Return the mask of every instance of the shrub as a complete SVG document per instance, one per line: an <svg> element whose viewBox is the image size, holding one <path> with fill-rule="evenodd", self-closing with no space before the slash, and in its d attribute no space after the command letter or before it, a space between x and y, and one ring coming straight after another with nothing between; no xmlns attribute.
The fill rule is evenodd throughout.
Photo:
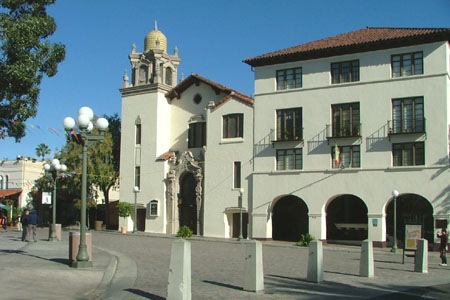
<svg viewBox="0 0 450 300"><path fill-rule="evenodd" d="M187 226L181 226L178 231L176 236L178 237L185 238L189 238L193 236L193 233L191 229Z"/></svg>
<svg viewBox="0 0 450 300"><path fill-rule="evenodd" d="M297 245L307 247L311 244L309 243L315 239L315 237L308 233L304 234L302 234L300 240L297 244Z"/></svg>
<svg viewBox="0 0 450 300"><path fill-rule="evenodd" d="M121 217L125 218L131 215L132 209L132 207L130 203L126 202L119 202L117 205L116 210L117 208L117 214Z"/></svg>

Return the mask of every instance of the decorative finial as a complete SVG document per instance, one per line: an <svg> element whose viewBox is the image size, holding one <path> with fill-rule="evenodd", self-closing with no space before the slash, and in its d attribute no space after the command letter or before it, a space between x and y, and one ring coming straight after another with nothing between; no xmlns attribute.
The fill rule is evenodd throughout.
<svg viewBox="0 0 450 300"><path fill-rule="evenodd" d="M181 73L181 81L185 80L184 79L184 73Z"/></svg>
<svg viewBox="0 0 450 300"><path fill-rule="evenodd" d="M125 69L123 77L123 81L122 88L124 88L129 87L129 83L128 81L129 79L127 74L127 70Z"/></svg>
<svg viewBox="0 0 450 300"><path fill-rule="evenodd" d="M157 25L157 20L155 20L155 23L154 30L158 30Z"/></svg>
<svg viewBox="0 0 450 300"><path fill-rule="evenodd" d="M132 48L132 53L136 53L136 47L135 43L133 43Z"/></svg>
<svg viewBox="0 0 450 300"><path fill-rule="evenodd" d="M176 45L174 51L174 56L177 57L178 57L178 48Z"/></svg>

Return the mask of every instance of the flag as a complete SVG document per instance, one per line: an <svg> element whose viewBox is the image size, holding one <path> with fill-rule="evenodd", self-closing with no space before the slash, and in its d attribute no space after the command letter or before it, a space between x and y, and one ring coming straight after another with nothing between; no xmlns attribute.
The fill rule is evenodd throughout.
<svg viewBox="0 0 450 300"><path fill-rule="evenodd" d="M336 142L335 143L335 155L334 159L336 168L339 164L340 160L340 151L338 146Z"/></svg>

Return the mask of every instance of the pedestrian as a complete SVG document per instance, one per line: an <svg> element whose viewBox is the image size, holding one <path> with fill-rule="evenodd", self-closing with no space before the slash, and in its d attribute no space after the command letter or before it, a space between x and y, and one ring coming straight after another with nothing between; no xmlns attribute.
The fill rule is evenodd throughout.
<svg viewBox="0 0 450 300"><path fill-rule="evenodd" d="M17 219L18 225L18 229L20 233L23 229L22 228L21 218L21 214L18 214Z"/></svg>
<svg viewBox="0 0 450 300"><path fill-rule="evenodd" d="M28 224L29 210L25 208L23 217L21 219L22 229L23 227L22 236L22 241L27 241L29 240L28 231Z"/></svg>
<svg viewBox="0 0 450 300"><path fill-rule="evenodd" d="M0 220L2 226L5 231L7 231L7 217L6 215L2 213L0 216L1 219Z"/></svg>
<svg viewBox="0 0 450 300"><path fill-rule="evenodd" d="M446 255L448 240L448 236L447 232L445 228L443 228L440 235L438 232L437 237L441 239L440 244L440 255L441 261L442 261L440 265L443 266L447 266L447 260Z"/></svg>
<svg viewBox="0 0 450 300"><path fill-rule="evenodd" d="M27 230L28 240L26 239L27 242L29 242L31 238L30 235L32 234L34 242L37 242L37 232L36 232L38 221L38 216L35 210L33 209L30 213L28 217L28 226Z"/></svg>

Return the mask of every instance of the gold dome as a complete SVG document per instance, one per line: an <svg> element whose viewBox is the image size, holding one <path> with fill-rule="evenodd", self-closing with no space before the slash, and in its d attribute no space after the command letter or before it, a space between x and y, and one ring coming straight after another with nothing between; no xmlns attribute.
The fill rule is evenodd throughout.
<svg viewBox="0 0 450 300"><path fill-rule="evenodd" d="M157 26L155 22L155 29L147 34L144 41L144 52L146 52L150 50L156 50L157 48L157 40L159 40L159 50L163 50L165 54L166 52L167 54L167 39L163 33L157 29Z"/></svg>

